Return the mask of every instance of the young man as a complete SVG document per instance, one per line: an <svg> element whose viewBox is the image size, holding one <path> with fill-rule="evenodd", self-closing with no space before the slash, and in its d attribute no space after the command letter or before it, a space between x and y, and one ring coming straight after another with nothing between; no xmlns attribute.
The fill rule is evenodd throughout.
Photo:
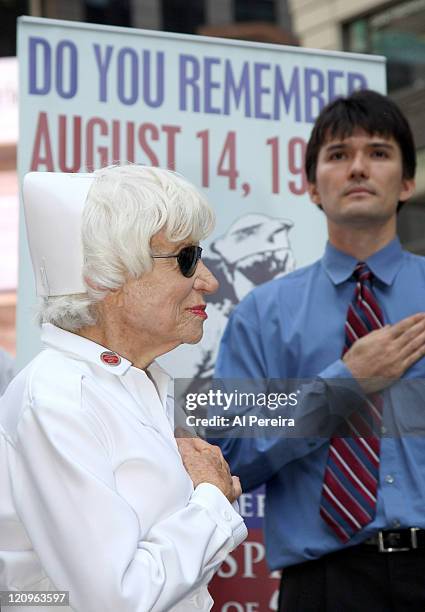
<svg viewBox="0 0 425 612"><path fill-rule="evenodd" d="M367 393L368 409L380 425L380 431L385 434L382 390L397 380L425 378L425 259L403 251L396 236L396 210L413 194L416 159L412 134L404 116L391 100L373 91L361 91L328 104L317 119L307 148L306 167L311 199L326 215L329 239L323 257L315 263L255 289L233 312L221 344L216 373L219 378L312 378L323 381L345 379ZM425 610L425 445L422 437L379 437L372 432L359 437L346 409L348 437L290 440L280 437L221 440L220 444L233 472L239 475L245 491L266 482L266 543L268 563L272 569L284 568L279 609L288 612L349 612L364 609L376 612ZM397 397L392 397L389 391L395 415L408 430L410 414Z"/></svg>

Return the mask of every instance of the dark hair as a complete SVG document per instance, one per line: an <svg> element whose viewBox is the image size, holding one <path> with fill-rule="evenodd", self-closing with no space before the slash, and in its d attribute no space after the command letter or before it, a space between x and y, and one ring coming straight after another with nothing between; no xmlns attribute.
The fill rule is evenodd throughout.
<svg viewBox="0 0 425 612"><path fill-rule="evenodd" d="M389 98L371 90L360 90L345 98L338 98L327 105L321 112L317 118L307 146L305 161L305 170L309 183L315 183L318 156L321 148L329 139L350 137L353 131L360 128L370 135L376 134L386 138L392 137L401 149L403 178L408 179L414 178L416 169L416 152L413 136L407 120L396 104ZM399 208L403 204L399 202Z"/></svg>

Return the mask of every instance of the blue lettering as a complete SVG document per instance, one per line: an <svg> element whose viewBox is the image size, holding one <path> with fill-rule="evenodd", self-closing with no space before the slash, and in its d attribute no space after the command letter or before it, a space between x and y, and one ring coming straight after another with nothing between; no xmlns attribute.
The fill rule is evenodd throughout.
<svg viewBox="0 0 425 612"><path fill-rule="evenodd" d="M204 60L204 69L205 73L204 78L204 112L214 114L220 114L221 109L213 106L211 98L212 98L212 89L219 89L221 84L220 81L214 81L212 78L212 66L221 64L221 60L217 58L205 57Z"/></svg>
<svg viewBox="0 0 425 612"><path fill-rule="evenodd" d="M138 76L138 57L135 51L132 48L126 47L120 50L118 54L118 98L123 104L132 105L136 103L138 96L139 85ZM130 63L130 69L129 78L126 79L126 61L127 57ZM129 95L126 94L126 81L129 85Z"/></svg>
<svg viewBox="0 0 425 612"><path fill-rule="evenodd" d="M270 64L260 63L254 63L254 98L255 118L270 119L271 117L270 113L263 112L262 107L262 99L264 94L268 94L271 91L269 87L265 87L262 83L262 74L264 70L270 70Z"/></svg>
<svg viewBox="0 0 425 612"><path fill-rule="evenodd" d="M238 108L243 95L245 104L244 116L251 117L251 102L250 91L249 68L248 62L244 62L239 82L237 85L235 82L232 69L232 65L230 60L225 60L224 101L224 105L223 112L226 116L230 114L230 103L231 97L234 99L235 107Z"/></svg>
<svg viewBox="0 0 425 612"><path fill-rule="evenodd" d="M200 91L198 82L200 77L200 67L198 59L191 55L181 55L179 61L179 110L188 110L187 95L187 89L190 88L193 96L192 109L195 113L200 111ZM189 74L189 66L190 70L191 74Z"/></svg>
<svg viewBox="0 0 425 612"><path fill-rule="evenodd" d="M29 42L29 93L35 95L45 95L49 93L51 86L51 47L46 39L37 37L30 37ZM42 66L42 78L41 83L38 82L37 63L38 49L41 54Z"/></svg>
<svg viewBox="0 0 425 612"><path fill-rule="evenodd" d="M71 41L64 40L59 43L56 50L56 88L57 92L62 98L69 99L74 97L77 91L77 73L78 57L76 45ZM67 90L64 85L64 79L65 75L69 75L69 84ZM65 51L68 51L67 55L69 56L69 64L64 62Z"/></svg>
<svg viewBox="0 0 425 612"><path fill-rule="evenodd" d="M315 119L325 105L325 101L323 96L325 79L323 74L320 70L313 68L306 68L304 75L305 115L305 121L311 123L315 122ZM313 111L313 102L316 101L315 108Z"/></svg>
<svg viewBox="0 0 425 612"><path fill-rule="evenodd" d="M152 97L151 90L151 83L153 79L151 80L151 51L143 51L143 97L146 104L151 107L155 108L161 106L164 100L164 52L157 52L156 81L156 98Z"/></svg>
<svg viewBox="0 0 425 612"><path fill-rule="evenodd" d="M365 76L359 73L348 73L348 94L350 94L357 90L366 89L368 88L367 80Z"/></svg>
<svg viewBox="0 0 425 612"><path fill-rule="evenodd" d="M330 70L328 73L328 102L330 102L336 98L342 96L343 93L336 83L336 80L343 77L344 75L343 71Z"/></svg>
<svg viewBox="0 0 425 612"><path fill-rule="evenodd" d="M103 102L107 102L107 74L109 67L112 55L113 48L112 45L107 45L105 51L105 56L102 60L101 53L101 49L99 44L94 44L94 49L96 61L99 72L99 101Z"/></svg>
<svg viewBox="0 0 425 612"><path fill-rule="evenodd" d="M286 89L281 71L279 66L275 66L275 85L273 119L278 120L280 119L281 105L280 103L282 98L287 115L290 111L291 103L294 99L295 109L295 121L298 122L302 121L301 114L301 101L299 79L299 68L295 67L292 73L291 79L288 92Z"/></svg>

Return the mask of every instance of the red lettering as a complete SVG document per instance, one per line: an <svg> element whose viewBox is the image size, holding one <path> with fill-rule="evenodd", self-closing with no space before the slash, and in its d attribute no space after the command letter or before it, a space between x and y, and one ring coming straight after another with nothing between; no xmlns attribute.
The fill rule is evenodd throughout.
<svg viewBox="0 0 425 612"><path fill-rule="evenodd" d="M40 170L40 166L45 166L44 170L52 172L54 171L53 161L50 137L47 117L47 113L41 112L39 116L36 132L30 168L32 172Z"/></svg>
<svg viewBox="0 0 425 612"><path fill-rule="evenodd" d="M160 166L158 158L152 149L148 144L146 140L146 136L149 131L151 134L151 138L154 142L159 140L159 132L157 128L154 124L149 123L145 123L140 126L138 134L139 142L144 152L147 156L152 166Z"/></svg>
<svg viewBox="0 0 425 612"><path fill-rule="evenodd" d="M99 153L99 164L96 164L94 158L94 130L98 126L101 136L106 136L108 133L108 127L106 121L95 116L88 121L86 129L86 145L87 149L86 154L86 165L88 170L92 171L97 167L102 167L108 165L108 150L106 146L97 146L96 153Z"/></svg>
<svg viewBox="0 0 425 612"><path fill-rule="evenodd" d="M201 139L201 157L202 179L202 187L209 187L209 134L209 130L204 130L197 133L196 137Z"/></svg>
<svg viewBox="0 0 425 612"><path fill-rule="evenodd" d="M182 127L174 125L156 125L152 123L137 124L131 121L125 122L118 119L106 120L99 116L86 119L80 115L70 116L65 114L57 115L52 119L57 122L57 127L54 131L57 136L57 141L53 141L50 132L52 117L41 111L38 118L31 159L30 169L34 171L40 170L70 172L78 172L83 169L91 171L112 163L137 162L145 163L155 166L163 166L175 171L177 163L177 135L182 132ZM227 177L230 169L225 167L224 173ZM154 145L158 141L157 149Z"/></svg>
<svg viewBox="0 0 425 612"><path fill-rule="evenodd" d="M279 141L278 137L267 139L265 143L271 147L272 169L272 194L278 194L280 190L279 171L280 162L279 161Z"/></svg>
<svg viewBox="0 0 425 612"><path fill-rule="evenodd" d="M181 132L181 128L177 126L168 125L164 125L161 129L166 134L167 138L167 143L166 147L167 153L167 168L171 170L175 170L175 146L176 134Z"/></svg>
<svg viewBox="0 0 425 612"><path fill-rule="evenodd" d="M81 116L74 116L72 120L73 126L73 136L71 146L70 148L72 152L72 165L68 166L66 161L67 145L67 115L59 115L59 167L62 172L78 172L81 167Z"/></svg>
<svg viewBox="0 0 425 612"><path fill-rule="evenodd" d="M236 132L230 131L227 135L217 167L217 175L227 177L229 181L229 190L235 190L237 185L236 181L239 174L237 169L236 154Z"/></svg>
<svg viewBox="0 0 425 612"><path fill-rule="evenodd" d="M307 144L302 138L294 137L288 142L288 165L289 171L293 176L298 177L298 181L292 180L288 183L290 191L295 195L303 195L307 189L307 179L305 174L304 165L305 156Z"/></svg>
<svg viewBox="0 0 425 612"><path fill-rule="evenodd" d="M121 161L120 148L120 121L116 120L112 120L112 163L117 164ZM121 160L124 161L126 160Z"/></svg>
<svg viewBox="0 0 425 612"><path fill-rule="evenodd" d="M134 135L135 127L134 122L127 122L127 157L127 161L134 163L135 159L135 150Z"/></svg>

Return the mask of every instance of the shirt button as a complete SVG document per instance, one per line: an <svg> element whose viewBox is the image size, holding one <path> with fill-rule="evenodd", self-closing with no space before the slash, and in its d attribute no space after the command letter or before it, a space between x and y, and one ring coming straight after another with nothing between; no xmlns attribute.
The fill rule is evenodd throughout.
<svg viewBox="0 0 425 612"><path fill-rule="evenodd" d="M393 484L395 479L394 478L392 475L389 474L385 476L385 481L389 484Z"/></svg>
<svg viewBox="0 0 425 612"><path fill-rule="evenodd" d="M395 528L399 528L401 524L400 521L396 520L393 520L392 522L392 526Z"/></svg>
<svg viewBox="0 0 425 612"><path fill-rule="evenodd" d="M225 520L230 522L232 519L232 515L230 511L229 510L225 510L223 513L223 518L224 516Z"/></svg>

